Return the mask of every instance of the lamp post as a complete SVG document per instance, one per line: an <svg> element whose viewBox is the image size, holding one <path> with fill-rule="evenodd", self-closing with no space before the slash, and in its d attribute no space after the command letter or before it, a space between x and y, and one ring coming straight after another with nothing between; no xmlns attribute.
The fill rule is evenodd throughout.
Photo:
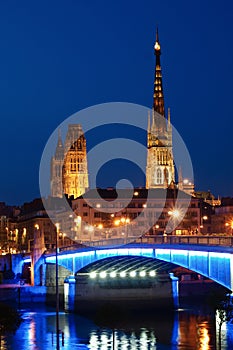
<svg viewBox="0 0 233 350"><path fill-rule="evenodd" d="M59 296L58 279L58 243L59 227L59 223L56 223L56 242L55 246L56 252L56 270L55 274L56 284L56 349L59 350L60 346L59 345Z"/></svg>
<svg viewBox="0 0 233 350"><path fill-rule="evenodd" d="M173 208L173 209L168 211L168 215L170 215L172 220L172 232L175 232L175 236L176 234L176 229L177 225L179 222L180 217L181 213L179 209Z"/></svg>

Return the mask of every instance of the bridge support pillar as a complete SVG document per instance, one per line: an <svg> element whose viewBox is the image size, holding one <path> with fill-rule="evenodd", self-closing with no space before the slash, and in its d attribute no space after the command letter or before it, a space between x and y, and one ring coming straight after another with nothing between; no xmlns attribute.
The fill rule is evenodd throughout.
<svg viewBox="0 0 233 350"><path fill-rule="evenodd" d="M65 311L74 311L75 305L75 294L76 280L74 276L73 275L68 277L67 277L64 282L64 307Z"/></svg>
<svg viewBox="0 0 233 350"><path fill-rule="evenodd" d="M173 304L176 309L179 307L179 284L178 279L179 278L175 277L173 273L169 273L172 285Z"/></svg>

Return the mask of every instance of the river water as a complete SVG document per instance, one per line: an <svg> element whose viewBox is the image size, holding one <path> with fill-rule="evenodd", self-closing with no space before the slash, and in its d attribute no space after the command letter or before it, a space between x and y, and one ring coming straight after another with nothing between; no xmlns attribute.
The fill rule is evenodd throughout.
<svg viewBox="0 0 233 350"><path fill-rule="evenodd" d="M148 349L152 350L211 350L218 349L216 338L216 320L215 315L198 307L187 307L179 310L173 314L162 313L155 315L154 313L140 314L132 319L129 318L123 321L123 326L116 327L114 335L114 349L123 350L135 350L139 349L144 350ZM15 335L2 338L1 345L1 350L11 349L18 350L43 350L56 349L56 338L55 334L56 320L56 314L54 309L34 305L34 308L21 309L23 321ZM113 349L113 333L111 328L102 328L95 324L93 320L87 318L76 314L69 314L62 311L59 314L59 319L60 329L64 333L60 335L60 349L74 349L107 350ZM222 350L233 349L233 324L228 326L224 325L222 331Z"/></svg>

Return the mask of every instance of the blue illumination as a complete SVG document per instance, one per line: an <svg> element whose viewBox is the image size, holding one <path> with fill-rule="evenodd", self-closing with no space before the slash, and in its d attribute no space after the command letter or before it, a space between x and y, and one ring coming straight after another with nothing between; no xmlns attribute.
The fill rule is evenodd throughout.
<svg viewBox="0 0 233 350"><path fill-rule="evenodd" d="M188 255L188 251L186 250L180 250L174 249L176 250L172 249L171 250L171 254L174 255L178 255L187 256Z"/></svg>
<svg viewBox="0 0 233 350"><path fill-rule="evenodd" d="M90 256L90 257L95 255L95 252L93 251L87 251L89 252L85 252L69 253L61 255L58 255L58 260L66 260L70 259L77 258L85 256ZM53 262L55 263L56 258L55 254L54 256L47 257L45 258L46 262Z"/></svg>
<svg viewBox="0 0 233 350"><path fill-rule="evenodd" d="M160 255L166 255L170 256L171 250L169 249L157 249L155 250L156 252L156 256L157 254Z"/></svg>
<svg viewBox="0 0 233 350"><path fill-rule="evenodd" d="M27 258L23 260L23 263L31 263L31 258Z"/></svg>
<svg viewBox="0 0 233 350"><path fill-rule="evenodd" d="M195 256L206 257L208 256L208 252L202 251L190 251L189 254L190 256L194 256L195 258Z"/></svg>
<svg viewBox="0 0 233 350"><path fill-rule="evenodd" d="M187 249L182 246L181 249L170 249L165 245L165 249L153 247L155 248L147 248L144 246L138 248L134 245L133 247L127 246L119 248L109 248L88 250L88 251L67 252L58 255L58 260L60 265L63 264L66 268L73 269L77 272L81 268L98 260L110 257L126 255L131 256L142 256L155 258L165 262L170 262L188 268L193 271L207 276L226 287L232 290L233 288L233 271L231 274L231 265L233 268L233 254L219 250L219 251L208 251L213 249L210 246L206 247L205 246L201 247L199 246L197 251L189 249L191 248L187 244ZM130 273L125 271L120 272L110 271L105 275L97 274L101 278L109 277L113 278L117 276L123 278L130 275ZM44 257L46 262L55 264L56 260L55 255L53 256ZM136 275L144 278L144 272L139 270L138 272L135 271ZM26 258L23 263L27 263L31 262L31 258ZM150 273L145 274L153 277Z"/></svg>

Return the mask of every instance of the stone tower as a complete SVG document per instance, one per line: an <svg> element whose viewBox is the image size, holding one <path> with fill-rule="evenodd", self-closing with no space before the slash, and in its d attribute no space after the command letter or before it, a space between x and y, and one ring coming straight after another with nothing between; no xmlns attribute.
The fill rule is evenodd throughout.
<svg viewBox="0 0 233 350"><path fill-rule="evenodd" d="M63 192L69 196L73 196L75 198L85 193L89 186L88 177L87 157L86 148L86 140L80 124L72 124L68 126L68 130L65 141L64 160L63 170L62 174Z"/></svg>
<svg viewBox="0 0 233 350"><path fill-rule="evenodd" d="M59 130L58 140L55 153L51 160L50 178L51 196L54 197L62 197L63 192L62 177L62 173L64 158L64 149L61 137L60 131Z"/></svg>
<svg viewBox="0 0 233 350"><path fill-rule="evenodd" d="M154 51L156 59L155 69L153 102L152 117L150 111L148 117L148 123L147 146L148 149L147 154L146 181L146 188L166 188L174 184L175 180L175 175L172 145L172 127L170 121L170 110L168 110L168 118L166 119L165 113L162 80L162 74L160 60L161 50L157 29L156 36L156 41L154 47Z"/></svg>

